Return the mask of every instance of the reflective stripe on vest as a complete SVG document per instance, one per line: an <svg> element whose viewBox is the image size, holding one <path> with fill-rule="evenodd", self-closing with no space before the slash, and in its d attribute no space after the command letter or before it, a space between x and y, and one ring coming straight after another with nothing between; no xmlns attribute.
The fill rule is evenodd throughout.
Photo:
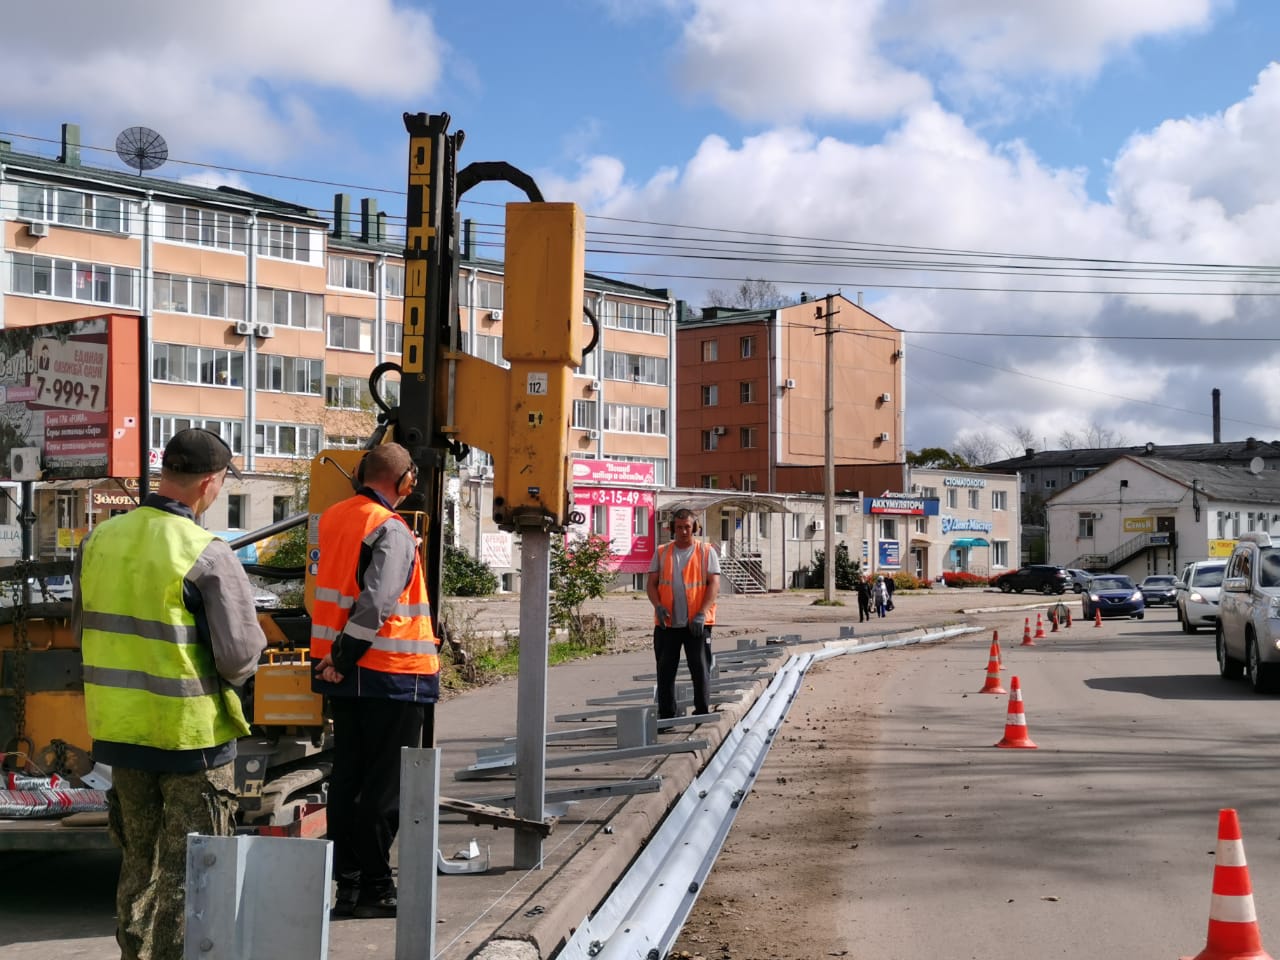
<svg viewBox="0 0 1280 960"><path fill-rule="evenodd" d="M687 617L690 621L701 608L705 591L710 547L707 542L695 542L693 550L683 570ZM675 543L671 541L658 548L660 557L658 589L660 602L670 613L674 611ZM706 626L715 624L716 606L714 602L705 615ZM655 612L655 626L658 618Z"/></svg>
<svg viewBox="0 0 1280 960"><path fill-rule="evenodd" d="M331 507L321 515L319 527L319 567L315 582L310 655L317 661L328 654L340 633L373 644L359 660L359 667L390 674L434 675L439 673L439 660L430 618L431 612L422 565L416 551L410 582L400 595L388 618L376 631L349 622L351 611L361 591L357 577L361 548L368 537L386 522L406 523L398 514L366 496L356 495Z"/></svg>
<svg viewBox="0 0 1280 960"><path fill-rule="evenodd" d="M94 530L81 560L82 638L84 696L89 732L94 739L172 750L203 749L219 745L249 733L237 693L219 678L210 646L199 641L195 618L183 603L183 580L214 536L190 520L152 507L143 507L107 521Z"/></svg>

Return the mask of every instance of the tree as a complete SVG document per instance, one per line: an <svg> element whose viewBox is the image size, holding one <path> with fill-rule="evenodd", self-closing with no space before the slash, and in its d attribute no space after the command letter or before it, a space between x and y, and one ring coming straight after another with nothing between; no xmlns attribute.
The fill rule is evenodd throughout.
<svg viewBox="0 0 1280 960"><path fill-rule="evenodd" d="M913 467L964 470L972 469L972 465L964 457L940 447L928 447L916 452L908 451L906 457L907 464Z"/></svg>
<svg viewBox="0 0 1280 960"><path fill-rule="evenodd" d="M550 581L551 590L550 609L551 620L555 625L567 627L571 640L582 643L590 631L584 625L583 608L587 601L601 598L614 577L613 564L616 556L608 539L600 536L580 537L567 543L559 538L552 538Z"/></svg>
<svg viewBox="0 0 1280 960"><path fill-rule="evenodd" d="M1095 421L1091 421L1078 433L1065 429L1057 439L1061 449L1096 449L1120 447L1126 445L1126 439L1122 434Z"/></svg>
<svg viewBox="0 0 1280 960"><path fill-rule="evenodd" d="M472 557L464 551L446 543L443 566L441 589L444 594L452 596L483 596L491 594L497 589L498 579L489 566L482 561Z"/></svg>
<svg viewBox="0 0 1280 960"><path fill-rule="evenodd" d="M995 461L1001 451L1000 446L989 434L983 432L967 434L957 439L952 446L954 454L972 466L978 466Z"/></svg>
<svg viewBox="0 0 1280 960"><path fill-rule="evenodd" d="M847 544L841 542L836 545L835 580L836 588L840 590L854 590L860 577L860 563L851 561ZM812 570L810 577L812 582L818 585L825 584L825 551L817 550L814 554Z"/></svg>
<svg viewBox="0 0 1280 960"><path fill-rule="evenodd" d="M764 279L748 279L740 282L736 288L728 291L717 288L706 291L706 301L708 306L750 310L767 309L791 305L795 301L783 295L774 282Z"/></svg>

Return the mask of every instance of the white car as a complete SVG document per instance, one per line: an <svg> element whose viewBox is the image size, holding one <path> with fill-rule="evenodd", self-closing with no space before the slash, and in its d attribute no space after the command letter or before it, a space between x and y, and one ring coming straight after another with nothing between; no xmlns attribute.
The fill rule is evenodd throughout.
<svg viewBox="0 0 1280 960"><path fill-rule="evenodd" d="M1177 592L1176 604L1178 620L1184 633L1195 633L1202 627L1214 627L1218 619L1220 591L1226 564L1226 559L1209 559L1186 564L1176 586Z"/></svg>
<svg viewBox="0 0 1280 960"><path fill-rule="evenodd" d="M1271 692L1280 678L1280 545L1274 545L1270 533L1251 531L1240 535L1225 568L1216 631L1216 648L1219 671L1224 679L1234 679L1245 669L1250 684L1256 692Z"/></svg>

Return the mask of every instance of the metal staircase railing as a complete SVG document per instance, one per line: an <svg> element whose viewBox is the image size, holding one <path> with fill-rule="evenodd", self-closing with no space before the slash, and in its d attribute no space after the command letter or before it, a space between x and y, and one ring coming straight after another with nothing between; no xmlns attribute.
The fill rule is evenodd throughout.
<svg viewBox="0 0 1280 960"><path fill-rule="evenodd" d="M735 592L745 594L761 594L767 592L766 580L761 559L758 555L738 555L731 546L720 555L721 576L731 583Z"/></svg>
<svg viewBox="0 0 1280 960"><path fill-rule="evenodd" d="M1068 566L1075 568L1094 569L1102 568L1111 571L1138 554L1157 545L1167 545L1170 534L1164 533L1158 534L1144 533L1132 538L1107 554L1083 554L1073 560ZM1161 538L1159 543L1154 543L1156 536Z"/></svg>

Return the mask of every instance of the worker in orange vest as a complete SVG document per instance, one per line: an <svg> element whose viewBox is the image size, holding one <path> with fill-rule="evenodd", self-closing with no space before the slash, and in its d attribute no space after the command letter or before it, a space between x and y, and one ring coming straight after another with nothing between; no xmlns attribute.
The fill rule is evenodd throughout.
<svg viewBox="0 0 1280 960"><path fill-rule="evenodd" d="M668 528L674 539L657 549L647 579L647 593L655 612L654 649L657 667L657 697L659 719L676 717L675 679L683 649L692 681L695 714L710 713L711 628L715 622L720 578L718 555L708 542L695 540L696 521L691 509L676 510Z"/></svg>
<svg viewBox="0 0 1280 960"><path fill-rule="evenodd" d="M357 470L357 493L327 509L319 518L319 551L312 619L311 653L316 662L312 689L327 696L334 729L334 756L328 796L328 836L334 843L334 871L338 884L333 916L396 917L398 902L389 859L399 823L400 748L434 744L434 705L438 698L440 664L422 561L413 529L394 509L416 487L416 468L406 448L388 442L368 451Z"/></svg>

